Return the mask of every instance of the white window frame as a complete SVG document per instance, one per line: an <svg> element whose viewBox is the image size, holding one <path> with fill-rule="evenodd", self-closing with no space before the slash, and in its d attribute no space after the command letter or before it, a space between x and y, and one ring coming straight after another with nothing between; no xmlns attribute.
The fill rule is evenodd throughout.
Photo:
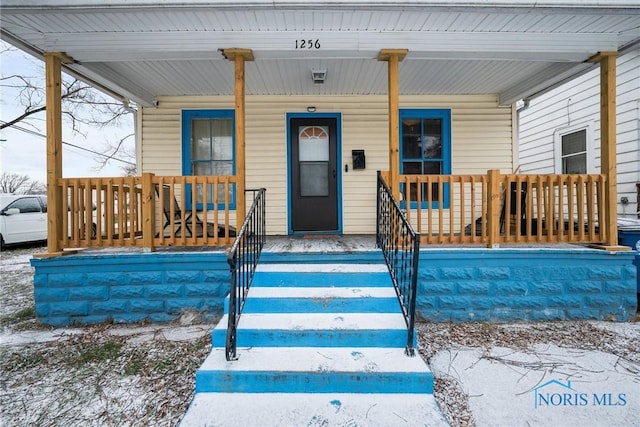
<svg viewBox="0 0 640 427"><path fill-rule="evenodd" d="M593 134L594 122L583 122L581 123L556 129L554 133L554 168L556 174L562 174L562 137L569 134L585 130L586 146L586 169L588 174L595 173L595 154L593 144Z"/></svg>

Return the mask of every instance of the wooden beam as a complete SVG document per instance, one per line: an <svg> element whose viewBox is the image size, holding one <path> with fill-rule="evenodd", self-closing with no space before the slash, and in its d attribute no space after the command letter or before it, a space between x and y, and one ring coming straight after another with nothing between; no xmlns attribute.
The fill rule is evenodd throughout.
<svg viewBox="0 0 640 427"><path fill-rule="evenodd" d="M389 184L393 195L398 201L400 198L400 192L399 183L400 179L399 140L399 63L407 54L409 50L403 49L382 49L378 56L378 60L388 62L388 93L389 135Z"/></svg>
<svg viewBox="0 0 640 427"><path fill-rule="evenodd" d="M228 60L233 61L238 57L242 57L246 61L254 61L254 57L253 53L251 49L229 48L224 49L220 49L221 54Z"/></svg>
<svg viewBox="0 0 640 427"><path fill-rule="evenodd" d="M600 62L600 110L601 132L601 172L607 176L604 199L606 224L605 247L618 247L617 214L617 186L616 123L616 52L601 52L592 58Z"/></svg>
<svg viewBox="0 0 640 427"><path fill-rule="evenodd" d="M62 216L67 214L66 202L63 198L62 190L58 182L62 177L62 86L61 63L66 62L73 62L71 58L60 52L45 52L46 102L47 170L47 202L48 206L47 213L48 230L47 239L48 253L57 254L61 252L61 240L63 235L62 222Z"/></svg>
<svg viewBox="0 0 640 427"><path fill-rule="evenodd" d="M221 49L222 55L229 60L234 61L235 69L235 139L236 149L235 154L236 174L236 222L238 229L242 226L246 215L246 201L245 196L246 180L245 157L245 61L253 61L254 57L251 49L233 49Z"/></svg>

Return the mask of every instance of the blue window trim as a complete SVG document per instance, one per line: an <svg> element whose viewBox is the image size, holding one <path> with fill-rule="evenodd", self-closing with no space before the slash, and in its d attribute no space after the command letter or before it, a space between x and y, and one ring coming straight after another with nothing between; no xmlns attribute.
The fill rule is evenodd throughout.
<svg viewBox="0 0 640 427"><path fill-rule="evenodd" d="M329 118L336 119L336 145L337 155L336 159L337 171L337 186L338 230L330 232L333 234L337 233L342 235L343 229L342 189L342 174L340 173L342 162L342 114L326 112L319 113L299 112L288 112L286 115L286 121L285 126L286 130L287 152L287 219L288 235L298 234L293 231L292 220L292 196L290 192L291 186L291 146L290 123L291 119L300 118ZM300 234L307 234L301 232Z"/></svg>
<svg viewBox="0 0 640 427"><path fill-rule="evenodd" d="M232 150L233 154L232 169L232 174L236 174L235 143L235 110L231 109L208 109L204 110L182 110L182 174L185 176L191 176L191 123L192 119L204 118L204 119L227 118L232 118ZM231 184L231 197L229 209L236 210L236 188L235 184ZM192 205L190 185L187 185L185 201L186 209L192 209ZM213 202L207 204L207 209L213 210L214 206ZM202 203L198 203L196 207L197 211L203 209ZM218 209L224 209L224 203L218 203Z"/></svg>
<svg viewBox="0 0 640 427"><path fill-rule="evenodd" d="M451 175L451 109L426 109L399 109L399 125L400 157L400 173L403 174L403 169L404 161L402 145L403 137L402 120L406 118L435 119L442 119L442 156L443 168L442 175ZM443 190L444 196L443 205L443 209L448 209L450 201L449 198L449 184L445 184ZM440 202L435 200L432 204L432 208L436 209L440 208ZM411 202L411 209L417 208L417 202ZM428 208L426 201L422 201L421 208ZM401 201L401 208L405 209L405 202Z"/></svg>

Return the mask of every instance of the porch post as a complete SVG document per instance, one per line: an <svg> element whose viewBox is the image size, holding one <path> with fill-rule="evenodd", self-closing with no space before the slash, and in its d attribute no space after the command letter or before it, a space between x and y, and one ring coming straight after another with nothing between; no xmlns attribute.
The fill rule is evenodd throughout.
<svg viewBox="0 0 640 427"><path fill-rule="evenodd" d="M609 249L618 248L617 211L617 172L616 141L616 60L617 52L600 52L588 60L592 62L600 62L600 112L601 138L600 142L601 148L601 173L607 176L603 201L606 220L606 232L604 246Z"/></svg>
<svg viewBox="0 0 640 427"><path fill-rule="evenodd" d="M399 176L400 163L399 156L399 72L398 74L399 63L408 53L408 49L383 49L379 52L378 61L388 61L388 77L389 129L389 186L396 201L400 199Z"/></svg>
<svg viewBox="0 0 640 427"><path fill-rule="evenodd" d="M155 252L154 242L155 232L155 189L153 181L154 174L150 173L143 173L141 182L142 190L142 198L143 220L142 228L143 230L143 247L150 252Z"/></svg>
<svg viewBox="0 0 640 427"><path fill-rule="evenodd" d="M62 82L61 69L62 63L69 63L74 61L65 54L60 52L48 52L44 54L45 60L46 94L46 113L47 171L47 246L49 254L61 253L60 241L63 233L62 224L62 216L67 214L61 188L58 184L58 180L62 178Z"/></svg>
<svg viewBox="0 0 640 427"><path fill-rule="evenodd" d="M235 68L235 84L234 88L235 98L235 139L236 149L235 153L236 175L236 222L239 229L243 223L246 215L246 205L245 192L246 184L245 159L245 61L253 61L254 57L251 49L223 49L222 53L225 58L234 62Z"/></svg>

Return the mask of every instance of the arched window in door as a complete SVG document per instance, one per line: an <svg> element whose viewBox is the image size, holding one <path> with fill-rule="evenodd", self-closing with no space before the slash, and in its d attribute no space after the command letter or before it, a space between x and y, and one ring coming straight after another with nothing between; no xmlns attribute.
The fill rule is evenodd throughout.
<svg viewBox="0 0 640 427"><path fill-rule="evenodd" d="M327 126L300 126L298 130L300 177L300 196L305 197L322 196L326 197L329 192L329 135Z"/></svg>

